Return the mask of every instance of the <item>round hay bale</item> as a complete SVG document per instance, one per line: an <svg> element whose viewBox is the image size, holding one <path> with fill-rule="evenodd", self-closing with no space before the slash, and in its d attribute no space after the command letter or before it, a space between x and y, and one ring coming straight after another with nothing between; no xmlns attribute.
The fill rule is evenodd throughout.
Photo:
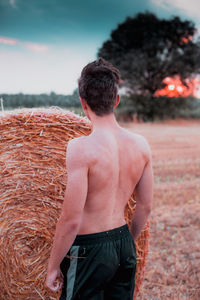
<svg viewBox="0 0 200 300"><path fill-rule="evenodd" d="M69 111L53 108L46 109L39 108L35 109L21 109L0 113L0 138L1 142L0 153L0 227L0 299L16 300L27 299L32 300L43 299L47 300L59 299L60 292L54 293L45 287L46 270L56 225L60 212L66 186L66 180L65 157L67 144L69 140L82 135L88 135L91 131L91 124L86 117L82 117ZM147 225L137 241L137 262L136 287L135 296L138 291L144 274L144 267L148 250L148 241L149 229ZM125 218L129 225L135 206L133 194L125 210Z"/></svg>

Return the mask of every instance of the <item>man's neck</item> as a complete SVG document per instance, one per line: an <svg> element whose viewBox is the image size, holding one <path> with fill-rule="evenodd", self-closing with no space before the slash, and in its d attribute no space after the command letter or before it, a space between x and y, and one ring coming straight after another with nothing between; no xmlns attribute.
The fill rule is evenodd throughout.
<svg viewBox="0 0 200 300"><path fill-rule="evenodd" d="M91 119L92 125L92 131L93 133L98 131L106 130L119 129L120 127L117 121L116 120L114 113L111 113L111 114L104 116L100 117L100 116L93 115Z"/></svg>

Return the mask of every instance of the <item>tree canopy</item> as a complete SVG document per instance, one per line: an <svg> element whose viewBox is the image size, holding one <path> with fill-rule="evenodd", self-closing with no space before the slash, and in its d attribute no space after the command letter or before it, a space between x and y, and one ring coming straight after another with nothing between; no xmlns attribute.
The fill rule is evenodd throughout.
<svg viewBox="0 0 200 300"><path fill-rule="evenodd" d="M123 82L122 85L126 87L129 95L137 94L149 97L151 99L155 98L155 92L164 86L163 79L167 77L172 77L176 75L180 76L183 83L187 86L186 79L196 76L200 71L200 45L198 41L194 39L196 31L195 25L190 21L183 21L176 16L168 20L164 19L160 19L152 13L147 12L138 14L134 17L129 17L115 29L111 32L110 39L104 42L97 55L104 58L112 63L119 68Z"/></svg>

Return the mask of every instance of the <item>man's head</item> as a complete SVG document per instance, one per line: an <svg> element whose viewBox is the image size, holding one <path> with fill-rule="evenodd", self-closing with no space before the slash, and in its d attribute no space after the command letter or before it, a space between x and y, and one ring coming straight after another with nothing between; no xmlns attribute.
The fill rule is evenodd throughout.
<svg viewBox="0 0 200 300"><path fill-rule="evenodd" d="M92 111L98 116L104 116L109 114L113 112L114 107L116 103L118 91L118 86L120 78L120 74L118 69L116 69L113 65L102 58L100 58L95 61L86 65L83 69L81 73L81 77L80 77L78 82L79 86L79 94L83 104L83 101L85 101Z"/></svg>

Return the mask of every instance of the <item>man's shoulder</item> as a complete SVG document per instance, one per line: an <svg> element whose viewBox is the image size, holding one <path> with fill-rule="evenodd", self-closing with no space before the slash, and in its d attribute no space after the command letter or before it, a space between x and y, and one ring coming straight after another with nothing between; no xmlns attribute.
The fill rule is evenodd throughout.
<svg viewBox="0 0 200 300"><path fill-rule="evenodd" d="M67 145L66 153L70 153L70 156L74 158L76 158L77 161L86 161L84 160L88 159L88 152L89 152L87 136L79 136L81 137L74 138L69 141Z"/></svg>
<svg viewBox="0 0 200 300"><path fill-rule="evenodd" d="M130 131L124 128L123 127L123 131L127 134L127 137L131 139L134 142L144 147L148 147L149 145L148 141L147 140L143 135L133 132Z"/></svg>
<svg viewBox="0 0 200 300"><path fill-rule="evenodd" d="M149 160L151 157L151 150L150 145L147 139L143 135L136 133L134 133L130 132L132 139L134 144L136 144L138 149L140 150L147 160Z"/></svg>
<svg viewBox="0 0 200 300"><path fill-rule="evenodd" d="M149 145L148 141L144 136L140 134L134 133L134 138L135 138L137 142L141 144L141 146L148 147Z"/></svg>
<svg viewBox="0 0 200 300"><path fill-rule="evenodd" d="M77 146L83 143L84 143L85 139L86 141L87 136L78 136L80 137L76 137L74 138L69 140L68 145L76 145Z"/></svg>
<svg viewBox="0 0 200 300"><path fill-rule="evenodd" d="M72 147L73 149L82 150L83 153L84 149L85 151L88 146L89 148L89 137L87 136L79 136L81 137L77 137L72 139L68 142L68 146Z"/></svg>

